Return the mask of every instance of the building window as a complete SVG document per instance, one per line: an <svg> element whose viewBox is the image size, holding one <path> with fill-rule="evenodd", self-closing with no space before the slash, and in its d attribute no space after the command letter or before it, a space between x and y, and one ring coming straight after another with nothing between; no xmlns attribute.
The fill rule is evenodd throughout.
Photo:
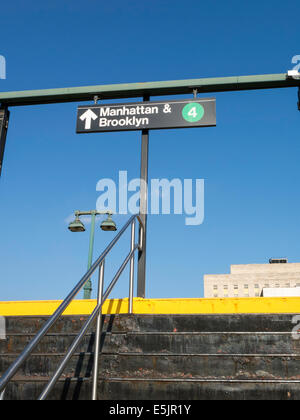
<svg viewBox="0 0 300 420"><path fill-rule="evenodd" d="M280 284L275 284L276 289L277 288L280 288Z"/></svg>
<svg viewBox="0 0 300 420"><path fill-rule="evenodd" d="M269 288L270 287L269 284L265 284L264 286L265 288Z"/></svg>
<svg viewBox="0 0 300 420"><path fill-rule="evenodd" d="M260 288L259 284L255 284L255 289L259 289Z"/></svg>
<svg viewBox="0 0 300 420"><path fill-rule="evenodd" d="M249 289L249 285L244 285L245 290L246 289Z"/></svg>
<svg viewBox="0 0 300 420"><path fill-rule="evenodd" d="M213 288L213 290L218 290L218 285L214 285Z"/></svg>
<svg viewBox="0 0 300 420"><path fill-rule="evenodd" d="M217 298L218 296L218 294L216 292L214 295L214 298Z"/></svg>
<svg viewBox="0 0 300 420"><path fill-rule="evenodd" d="M234 285L234 290L238 290L239 288L239 286L238 285Z"/></svg>
<svg viewBox="0 0 300 420"><path fill-rule="evenodd" d="M300 287L300 283L298 283L297 282L296 287Z"/></svg>
<svg viewBox="0 0 300 420"><path fill-rule="evenodd" d="M224 290L228 290L228 285L224 285Z"/></svg>
<svg viewBox="0 0 300 420"><path fill-rule="evenodd" d="M286 286L288 288L290 288L290 283L287 283Z"/></svg>

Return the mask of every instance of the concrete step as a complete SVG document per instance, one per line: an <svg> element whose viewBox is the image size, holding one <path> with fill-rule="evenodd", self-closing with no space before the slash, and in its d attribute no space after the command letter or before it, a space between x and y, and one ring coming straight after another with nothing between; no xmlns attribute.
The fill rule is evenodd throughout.
<svg viewBox="0 0 300 420"><path fill-rule="evenodd" d="M4 395L4 400L11 401L28 401L37 400L39 396L51 378L49 377L27 377L17 376L7 385ZM80 377L78 378L64 378L60 379L47 399L48 400L91 400L92 391L91 378Z"/></svg>
<svg viewBox="0 0 300 420"><path fill-rule="evenodd" d="M45 354L32 354L30 358L23 364L19 370L17 375L21 375L23 377L47 377L53 375L66 353L56 354L47 353ZM93 367L94 353L75 353L68 363L66 368L62 377L80 377L78 376L90 377ZM18 355L10 354L3 354L0 358L0 375L3 374L14 361Z"/></svg>
<svg viewBox="0 0 300 420"><path fill-rule="evenodd" d="M217 314L213 315L150 315L136 316L131 320L133 329L127 331L152 332L230 332L290 332L293 327L292 320L295 315L254 315L242 314L238 315L226 314Z"/></svg>
<svg viewBox="0 0 300 420"><path fill-rule="evenodd" d="M110 381L102 381L99 393L100 399L109 400L118 395L121 400L174 400L178 401L187 400L300 400L300 382L279 381L235 380L237 381L202 379L203 380L191 379L175 380L165 379L146 379L110 378Z"/></svg>
<svg viewBox="0 0 300 420"><path fill-rule="evenodd" d="M227 354L300 354L300 340L293 340L291 333L193 333L189 332L183 333L158 333L129 333L125 334L121 333L115 334L107 333L104 339L102 351L114 353L112 352L158 353L156 352L170 354L175 353L214 354L218 353Z"/></svg>
<svg viewBox="0 0 300 420"><path fill-rule="evenodd" d="M155 401L166 400L181 401L208 400L212 401L217 400L300 400L300 381L296 382L271 380L262 381L252 380L233 380L189 379L177 380L156 378L152 379L111 378L110 380L99 380L98 393L98 400L116 400L133 401L150 400ZM59 381L47 400L90 400L92 387L90 378L67 378ZM6 389L5 400L34 400L38 398L49 378L25 378L19 377L10 383Z"/></svg>
<svg viewBox="0 0 300 420"><path fill-rule="evenodd" d="M16 333L27 334L35 334L42 328L49 318L50 317L42 316L37 317L33 316L9 316L5 317L6 327L6 334ZM66 333L79 332L84 322L88 318L85 316L65 316L60 318L52 328L50 332L59 333Z"/></svg>
<svg viewBox="0 0 300 420"><path fill-rule="evenodd" d="M99 375L106 378L115 377L145 378L180 379L186 378L237 379L259 379L300 380L300 355L250 355L194 354L173 354L169 355L157 354L101 354ZM23 365L17 374L26 377L34 376L45 377L52 375L64 357L64 354L34 354ZM94 353L75 353L65 370L63 377L91 377L93 367ZM5 354L0 357L0 372L3 373L15 359L17 355Z"/></svg>
<svg viewBox="0 0 300 420"><path fill-rule="evenodd" d="M69 333L53 333L45 336L38 345L35 349L35 353L59 353L66 352L77 336L76 333L67 334ZM5 340L0 340L0 355L4 353L8 354L11 353L21 353L28 343L33 339L35 335L31 333L29 334L22 334L18 333L16 334L7 334ZM95 333L88 333L84 338L79 346L78 351L83 351L85 352L92 351L94 347ZM103 341L105 336L103 333Z"/></svg>
<svg viewBox="0 0 300 420"><path fill-rule="evenodd" d="M253 354L257 353L262 354L300 354L300 340L293 340L291 333L245 333L229 332L225 333L207 332L186 332L182 333L178 332L140 332L116 333L103 333L101 340L101 351L112 353L126 352L145 353L157 352L166 353L191 353L214 354L218 353L227 354ZM76 337L75 333L70 334L64 333L60 334L54 333L46 336L36 348L35 353L43 352L52 353L58 353L66 351L72 343ZM0 354L7 353L20 353L26 345L35 335L9 334L5 340L0 340ZM78 348L79 352L93 351L94 341L94 334L90 333L84 339Z"/></svg>
<svg viewBox="0 0 300 420"><path fill-rule="evenodd" d="M154 354L135 354L125 353L123 354L103 354L100 359L100 376L107 378L114 377L140 378L185 379L191 378L232 379L259 379L300 380L300 355L241 355L237 354L231 355L214 354L174 354L170 355Z"/></svg>
<svg viewBox="0 0 300 420"><path fill-rule="evenodd" d="M112 332L171 332L175 331L182 332L247 332L290 332L294 326L291 322L295 314L264 315L266 314L250 315L246 314L234 315L224 315L108 315L103 317L104 330ZM7 334L14 333L36 333L45 323L49 317L29 317L6 317L6 328ZM51 330L51 333L69 333L78 332L87 318L86 316L66 316L60 318Z"/></svg>

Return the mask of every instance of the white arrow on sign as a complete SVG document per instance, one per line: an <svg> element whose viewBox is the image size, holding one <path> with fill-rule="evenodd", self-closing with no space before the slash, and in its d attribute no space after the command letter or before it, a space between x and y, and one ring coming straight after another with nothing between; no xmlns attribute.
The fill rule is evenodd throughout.
<svg viewBox="0 0 300 420"><path fill-rule="evenodd" d="M91 129L91 124L92 120L95 120L99 117L90 109L88 109L85 113L81 115L80 119L83 121L85 120L85 128L86 130Z"/></svg>

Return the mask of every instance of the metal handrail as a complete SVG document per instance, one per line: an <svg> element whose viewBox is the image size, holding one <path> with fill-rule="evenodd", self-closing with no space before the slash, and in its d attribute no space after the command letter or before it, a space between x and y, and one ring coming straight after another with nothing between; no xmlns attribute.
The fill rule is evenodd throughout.
<svg viewBox="0 0 300 420"><path fill-rule="evenodd" d="M139 215L133 215L130 218L96 261L70 293L41 329L0 379L0 396L4 392L7 385L17 372L21 366L30 356L34 350L50 329L64 312L94 272L99 268L99 277L97 305L77 336L54 375L38 399L43 400L46 398L60 377L66 365L76 350L91 324L98 315L95 340L96 344L93 373L93 392L92 399L96 399L97 387L97 380L99 356L96 352L99 352L99 347L101 332L101 318L103 305L129 262L130 261L129 313L132 313L133 288L134 272L134 254L137 249L142 250L144 245L142 241L143 236L142 231L144 228L142 221ZM105 258L130 225L132 226L131 235L131 248L130 252L127 256L103 295L104 269ZM140 230L139 243L135 245L135 222L136 218L140 224Z"/></svg>

